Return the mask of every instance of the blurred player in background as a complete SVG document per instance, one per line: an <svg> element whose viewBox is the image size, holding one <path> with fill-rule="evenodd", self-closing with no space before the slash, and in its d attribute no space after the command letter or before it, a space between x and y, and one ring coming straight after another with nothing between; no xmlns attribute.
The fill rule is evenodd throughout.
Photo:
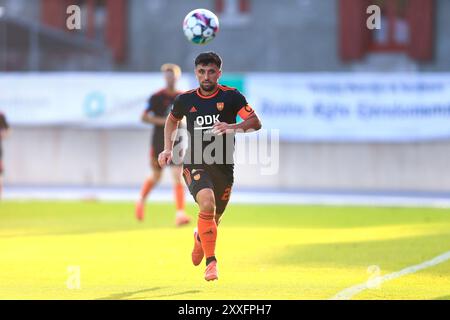
<svg viewBox="0 0 450 320"><path fill-rule="evenodd" d="M199 55L195 61L195 73L200 87L180 95L175 99L172 110L166 122L165 129L165 145L164 150L159 156L159 164L163 166L171 163L174 153L173 135L177 130L179 121L186 117L189 136L188 151L184 159L183 174L189 189L199 207L199 214L197 228L194 232L194 248L192 254L192 261L194 265L198 266L206 255L205 281L218 280L217 263L215 252L217 233L217 227L229 201L234 178L234 166L233 162L234 144L234 134L240 131L257 130L261 129L261 123L257 115L247 102L245 97L236 89L220 85L218 81L221 75L222 59L215 52L207 52ZM239 115L244 121L237 124L235 118ZM211 151L211 159L207 159L208 151L214 149L214 156ZM211 143L215 143L215 148L211 148Z"/></svg>
<svg viewBox="0 0 450 320"><path fill-rule="evenodd" d="M6 118L4 114L0 112L0 200L2 199L3 185L3 163L2 158L3 154L2 145L2 140L8 136L9 132L9 126L7 122Z"/></svg>
<svg viewBox="0 0 450 320"><path fill-rule="evenodd" d="M177 91L176 85L177 81L181 75L181 70L179 66L174 64L165 64L160 68L163 74L166 82L166 87L152 95L149 100L146 110L142 113L142 122L154 125L153 135L151 140L150 159L152 169L152 173L145 181L141 190L140 198L136 204L135 212L136 218L140 221L144 220L145 210L145 202L152 189L157 185L161 178L162 174L162 169L158 162L158 156L164 149L164 125L175 97L182 92ZM176 211L175 224L179 226L190 223L190 218L185 213L185 199L184 186L182 182L182 166L171 163L171 168L174 184L174 191L176 206ZM180 134L177 138L176 143L182 143L182 137Z"/></svg>

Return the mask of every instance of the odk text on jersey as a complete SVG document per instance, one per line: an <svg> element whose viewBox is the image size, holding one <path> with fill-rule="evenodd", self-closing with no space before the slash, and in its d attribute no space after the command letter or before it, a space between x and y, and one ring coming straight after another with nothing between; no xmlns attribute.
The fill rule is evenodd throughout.
<svg viewBox="0 0 450 320"><path fill-rule="evenodd" d="M198 89L189 91L178 96L175 100L170 115L175 120L179 121L186 116L188 139L188 148L183 163L186 165L213 165L222 167L222 169L229 172L233 172L234 163L233 159L235 139L233 134L226 134L219 136L212 133L213 125L218 122L224 122L230 124L235 124L238 114L244 121L255 112L248 104L245 97L236 89L225 86L219 85L216 91L211 96L203 96Z"/></svg>

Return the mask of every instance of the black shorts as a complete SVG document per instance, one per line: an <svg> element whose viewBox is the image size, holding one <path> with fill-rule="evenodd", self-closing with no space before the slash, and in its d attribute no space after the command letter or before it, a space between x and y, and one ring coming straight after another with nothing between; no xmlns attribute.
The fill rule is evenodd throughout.
<svg viewBox="0 0 450 320"><path fill-rule="evenodd" d="M203 189L208 188L213 190L215 196L216 210L216 214L222 214L224 211L229 201L233 184L233 174L227 173L219 169L213 165L184 165L183 172L183 176L191 194L196 202L197 192Z"/></svg>

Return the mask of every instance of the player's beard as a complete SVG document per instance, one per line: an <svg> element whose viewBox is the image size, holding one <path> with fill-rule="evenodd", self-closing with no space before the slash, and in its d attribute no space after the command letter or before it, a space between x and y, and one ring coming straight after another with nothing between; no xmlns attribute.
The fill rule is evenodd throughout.
<svg viewBox="0 0 450 320"><path fill-rule="evenodd" d="M211 92L215 90L217 86L217 84L215 83L210 82L208 83L201 83L200 86L203 91L207 92Z"/></svg>

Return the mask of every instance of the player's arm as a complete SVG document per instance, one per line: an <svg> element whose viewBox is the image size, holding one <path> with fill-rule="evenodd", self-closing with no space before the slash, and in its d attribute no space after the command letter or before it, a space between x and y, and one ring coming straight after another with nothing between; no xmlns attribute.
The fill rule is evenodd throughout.
<svg viewBox="0 0 450 320"><path fill-rule="evenodd" d="M242 122L235 124L230 124L223 122L219 122L214 124L212 133L220 135L227 133L236 133L243 132L245 133L250 130L255 131L262 129L262 124L258 116L254 110L247 104L239 110L238 114L243 120Z"/></svg>
<svg viewBox="0 0 450 320"><path fill-rule="evenodd" d="M154 113L154 107L156 104L157 97L154 95L149 99L147 107L144 111L141 116L141 121L145 123L154 125L159 126L164 126L166 121L165 117L155 116Z"/></svg>
<svg viewBox="0 0 450 320"><path fill-rule="evenodd" d="M260 130L263 127L260 120L256 113L243 121L237 124L230 124L223 122L219 122L214 124L212 132L217 135L220 135L234 133L245 133L251 130L251 132Z"/></svg>
<svg viewBox="0 0 450 320"><path fill-rule="evenodd" d="M235 131L243 131L245 132L249 130L257 131L261 129L262 128L262 124L257 114L255 113L254 113L244 120L244 121L237 124L231 124L230 127Z"/></svg>
<svg viewBox="0 0 450 320"><path fill-rule="evenodd" d="M164 133L164 151L158 156L158 161L161 167L163 167L171 162L173 155L173 147L179 123L184 117L184 108L180 101L180 97L177 97L174 102L174 104L170 113L165 122Z"/></svg>
<svg viewBox="0 0 450 320"><path fill-rule="evenodd" d="M164 150L158 157L158 161L161 167L163 167L171 162L173 155L172 153L173 149L174 141L173 137L175 137L177 132L178 126L180 120L174 118L171 113L167 118L165 123L164 130Z"/></svg>
<svg viewBox="0 0 450 320"><path fill-rule="evenodd" d="M166 119L163 117L155 116L150 113L151 112L145 111L144 111L141 117L141 121L145 123L160 126L164 126L166 122Z"/></svg>

